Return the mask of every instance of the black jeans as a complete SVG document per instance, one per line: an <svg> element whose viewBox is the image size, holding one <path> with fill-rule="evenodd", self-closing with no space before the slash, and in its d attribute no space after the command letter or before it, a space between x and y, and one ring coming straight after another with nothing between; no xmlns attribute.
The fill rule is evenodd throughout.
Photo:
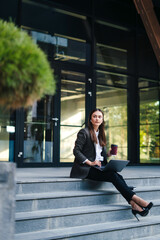
<svg viewBox="0 0 160 240"><path fill-rule="evenodd" d="M121 175L116 172L113 172L101 171L93 167L91 167L89 172L86 178L92 180L98 181L111 182L115 187L121 194L126 200L129 204L132 198L135 193L130 189Z"/></svg>

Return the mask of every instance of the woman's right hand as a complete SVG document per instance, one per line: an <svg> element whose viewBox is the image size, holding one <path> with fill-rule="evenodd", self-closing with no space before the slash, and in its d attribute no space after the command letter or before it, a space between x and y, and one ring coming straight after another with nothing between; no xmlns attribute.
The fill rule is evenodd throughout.
<svg viewBox="0 0 160 240"><path fill-rule="evenodd" d="M101 167L101 162L97 160L93 161L93 162L89 160L86 161L86 162L89 166L93 166L97 165L97 166Z"/></svg>

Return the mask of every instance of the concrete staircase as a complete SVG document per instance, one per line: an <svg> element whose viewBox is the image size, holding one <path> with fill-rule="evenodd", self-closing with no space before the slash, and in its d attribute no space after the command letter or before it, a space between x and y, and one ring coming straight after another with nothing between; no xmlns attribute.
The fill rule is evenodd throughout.
<svg viewBox="0 0 160 240"><path fill-rule="evenodd" d="M128 240L132 239L137 240L151 240L160 239L160 177L143 177L141 178L130 178L126 179L128 185L136 186L136 193L143 198L154 203L154 206L147 217L139 217L140 221L138 222L131 212L131 208L114 187L109 183L102 183L84 180L65 178L48 179L22 180L17 181L16 208L16 228L15 240L47 240L51 239L78 240Z"/></svg>

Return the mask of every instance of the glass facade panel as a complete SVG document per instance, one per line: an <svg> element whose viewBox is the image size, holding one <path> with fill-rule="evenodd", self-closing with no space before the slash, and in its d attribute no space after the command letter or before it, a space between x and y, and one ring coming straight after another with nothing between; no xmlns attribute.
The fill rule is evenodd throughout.
<svg viewBox="0 0 160 240"><path fill-rule="evenodd" d="M66 7L67 9L70 8L73 10L75 10L79 12L91 13L92 12L91 3L92 5L92 0L87 0L89 1L83 0L79 1L67 0L68 1L64 0L55 0L53 1L57 3L55 4L59 4L61 7L63 4L63 8Z"/></svg>
<svg viewBox="0 0 160 240"><path fill-rule="evenodd" d="M115 25L108 22L101 21L96 19L95 26L96 50L96 66L101 68L102 69L121 72L133 73L134 69L134 60L133 60L135 56L134 49L134 35L128 29L124 27L116 26Z"/></svg>
<svg viewBox="0 0 160 240"><path fill-rule="evenodd" d="M98 70L96 74L96 76L97 74L98 84L110 86L123 88L127 88L127 76L125 75L119 74L103 71Z"/></svg>
<svg viewBox="0 0 160 240"><path fill-rule="evenodd" d="M95 9L95 16L100 19L105 19L118 25L129 25L134 26L135 17L135 9L134 4L130 4L131 2L127 0L119 1L121 0L108 1L104 0L98 1L100 0L96 0L94 1Z"/></svg>
<svg viewBox="0 0 160 240"><path fill-rule="evenodd" d="M34 31L30 31L31 36L34 40L49 57L57 61L70 62L82 64L86 64L86 58L87 46L88 46L84 40L77 39L73 39L71 38L59 35L52 36L52 35L40 32Z"/></svg>
<svg viewBox="0 0 160 240"><path fill-rule="evenodd" d="M33 1L26 1L22 0L21 25L30 28L38 30L45 33L50 33L48 34L54 35L54 33L61 34L65 35L66 36L74 37L82 39L85 39L86 35L86 30L85 26L86 22L86 16L74 13L70 11L64 10L59 8L55 8L51 3L49 8L46 3L40 3ZM30 17L29 19L28 17L28 12Z"/></svg>
<svg viewBox="0 0 160 240"><path fill-rule="evenodd" d="M95 98L85 92L85 75L79 72L87 72L87 80L86 89L96 95L97 106L103 109L105 113L108 148L111 143L118 143L118 158L127 158L127 152L133 163L156 163L160 163L160 152L159 97L159 67L152 46L133 2L126 0L121 1L115 0L105 1L91 0L75 2L69 0L37 1L29 0L15 1L14 7L7 8L7 3L3 0L4 4L0 10L1 19L13 19L16 25L27 31L46 54L50 62L56 69L58 85L57 94L54 98L57 102L53 107L53 96L47 96L32 107L25 110L24 135L24 162L38 163L53 162L53 152L56 157L55 166L60 162L73 162L72 152L76 135L85 122L85 113L89 112L95 104ZM24 111L15 113L21 118L16 120L17 126L15 135L15 123L7 109L0 117L0 160L14 161L14 143L16 143L15 161L20 162L17 153L23 151L19 143L19 136L23 135L21 131ZM153 1L156 18L160 19L158 0ZM60 118L60 132L56 120L50 120L55 117L55 112ZM97 93L91 91L96 88L96 82L94 78L94 71L97 71ZM60 160L59 157L59 147L60 149ZM54 148L58 149L57 153ZM63 69L62 74L59 73Z"/></svg>
<svg viewBox="0 0 160 240"><path fill-rule="evenodd" d="M13 162L14 160L14 150L15 132L15 117L13 113L11 114L9 110L5 110L1 108L0 109L0 161L9 161Z"/></svg>
<svg viewBox="0 0 160 240"><path fill-rule="evenodd" d="M126 70L127 68L127 50L125 49L120 49L110 46L102 44L97 43L96 47L97 59L97 65L103 67L103 68L107 68L121 70Z"/></svg>
<svg viewBox="0 0 160 240"><path fill-rule="evenodd" d="M73 162L74 158L73 153L74 144L76 137L78 131L84 126L85 120L85 74L76 72L66 71L63 70L61 76L61 105L60 136L60 162Z"/></svg>
<svg viewBox="0 0 160 240"><path fill-rule="evenodd" d="M24 160L23 158L24 163L31 163L29 162L35 163L42 162L40 163L47 162L52 162L53 160L53 125L54 123L52 119L53 117L53 97L51 96L47 96L39 102L35 102L33 106L28 108L25 112L24 129Z"/></svg>
<svg viewBox="0 0 160 240"><path fill-rule="evenodd" d="M104 111L105 119L105 125L107 141L107 148L110 149L110 144L114 144L118 145L118 151L117 158L120 159L127 159L127 153L128 149L127 140L127 90L125 89L114 87L113 83L113 87L102 84L101 83L106 81L107 83L109 74L105 73L102 76L102 72L97 72L97 93L96 106ZM112 76L114 76L114 80L115 82L116 75L112 74L110 76L110 80L112 83ZM124 76L124 83L126 83L126 80ZM117 77L117 82L118 80L118 75ZM104 78L102 82L102 77ZM121 80L123 83L122 79Z"/></svg>
<svg viewBox="0 0 160 240"><path fill-rule="evenodd" d="M140 31L137 35L137 45L138 63L138 72L139 76L148 78L149 79L157 79L158 81L159 75L158 66L155 54L154 53L151 43L148 38L147 34L144 30L144 32Z"/></svg>
<svg viewBox="0 0 160 240"><path fill-rule="evenodd" d="M87 45L85 41L79 40L78 39L76 40L70 39L66 37L54 37L56 38L56 42L54 45L54 60L57 60L70 62L77 63L75 62L82 64L86 64L86 54L87 50L86 49Z"/></svg>
<svg viewBox="0 0 160 240"><path fill-rule="evenodd" d="M87 41L91 34L90 29L90 25L88 21L86 16L85 16L53 7L51 3L50 8L47 8L45 4L41 4L29 1L30 2L22 1L22 7L21 26L31 32L31 34L36 41L42 49L44 49L48 56L55 60L64 61L75 63L84 64L89 64L89 62L86 58L86 53L90 51L90 46ZM28 11L30 14L30 18L28 18Z"/></svg>
<svg viewBox="0 0 160 240"><path fill-rule="evenodd" d="M158 83L150 81L144 81L144 84L141 79L140 84L140 86L145 86L143 85L151 86L149 89L148 87L140 89L140 162L143 163L160 163L160 144L159 119L160 115L159 114L159 87L153 86L154 85L158 85Z"/></svg>

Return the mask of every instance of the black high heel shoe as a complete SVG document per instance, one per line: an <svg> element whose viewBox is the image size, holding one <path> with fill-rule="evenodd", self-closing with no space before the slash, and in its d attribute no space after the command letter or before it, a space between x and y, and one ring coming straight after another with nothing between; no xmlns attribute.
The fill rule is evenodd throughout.
<svg viewBox="0 0 160 240"><path fill-rule="evenodd" d="M153 203L151 202L144 208L149 210L153 207Z"/></svg>
<svg viewBox="0 0 160 240"><path fill-rule="evenodd" d="M139 220L137 216L138 213L139 215L144 217L145 216L148 214L149 211L146 207L146 209L140 212L141 211L135 210L132 209L132 213L136 218L139 222Z"/></svg>
<svg viewBox="0 0 160 240"><path fill-rule="evenodd" d="M142 207L141 205L141 208L145 210L146 209L150 210L153 206L153 203L151 201L146 207Z"/></svg>

